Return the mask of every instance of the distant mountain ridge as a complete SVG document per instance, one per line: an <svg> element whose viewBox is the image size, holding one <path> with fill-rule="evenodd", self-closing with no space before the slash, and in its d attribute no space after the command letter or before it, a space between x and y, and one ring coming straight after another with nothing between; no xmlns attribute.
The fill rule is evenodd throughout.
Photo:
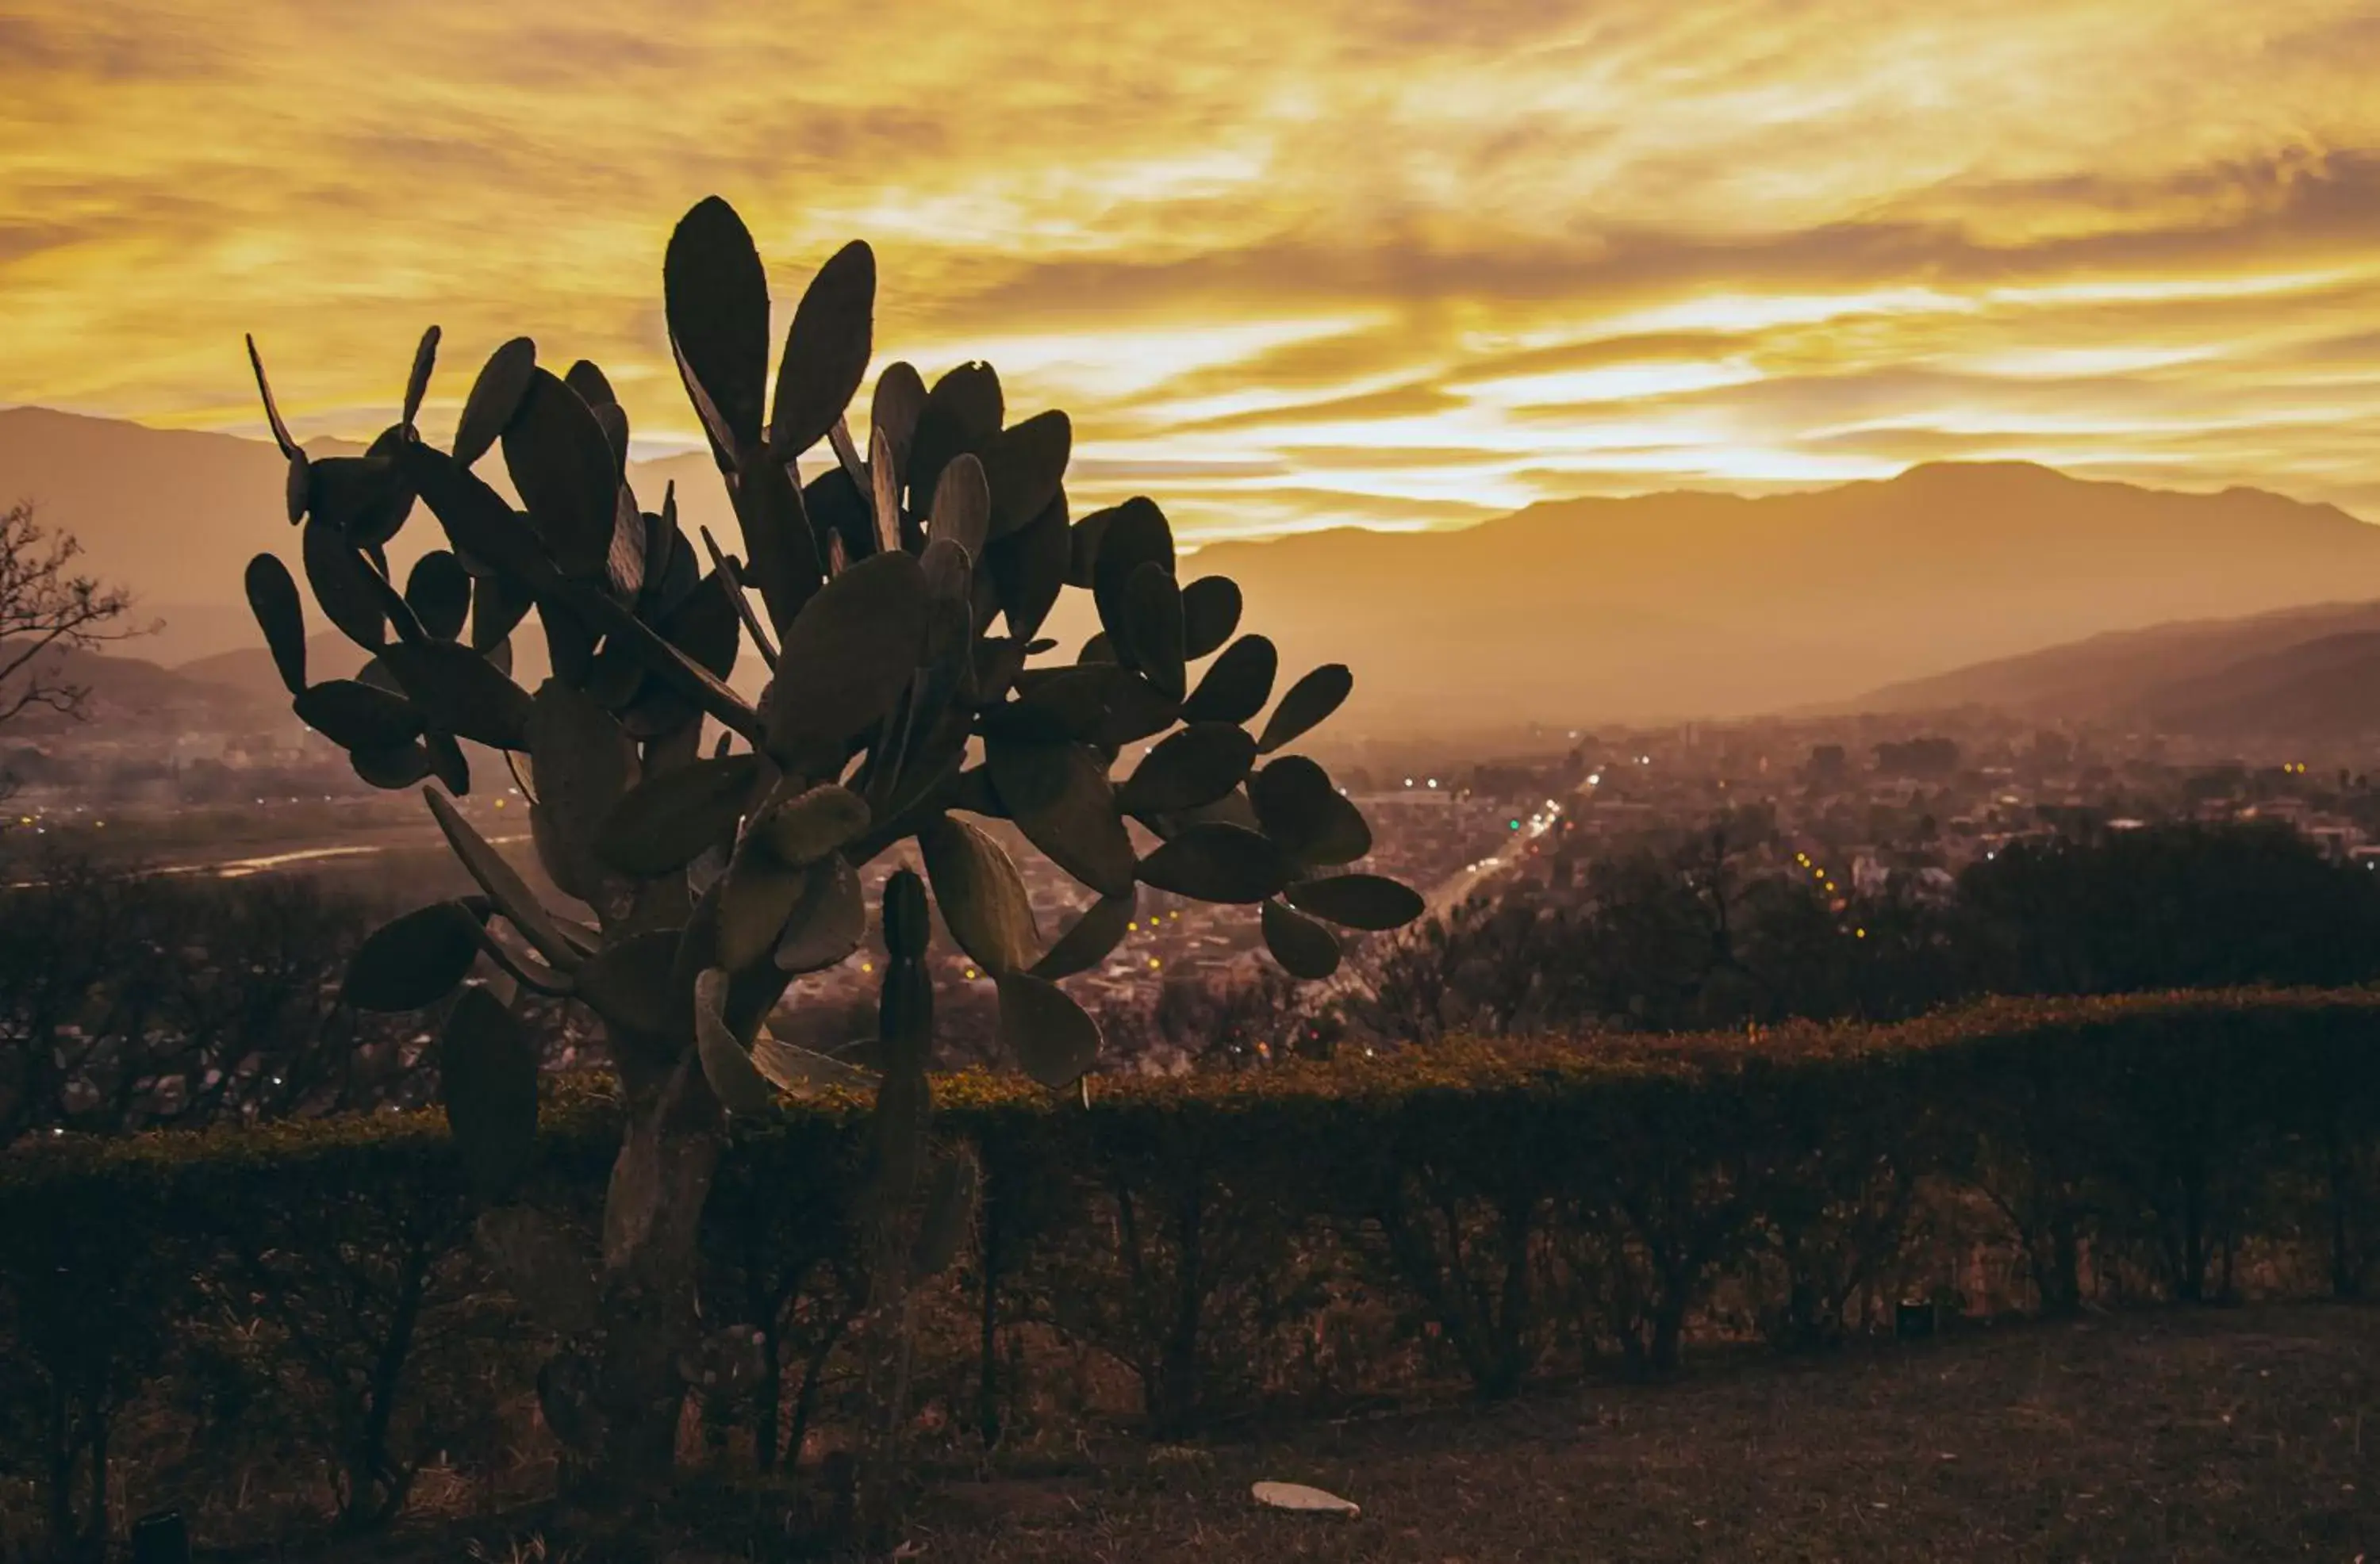
<svg viewBox="0 0 2380 1564"><path fill-rule="evenodd" d="M2075 479L2035 466L1996 464L1920 466L1890 480L1755 498L1685 492L1550 503L1459 533L1335 533L1204 551L1193 567L1227 569L1246 586L1251 623L1269 626L1295 616L1282 649L1291 662L1342 655L1384 709L1486 721L1517 718L1579 723L1751 714L1847 698L1879 685L2100 634L2182 619L2231 617L2380 592L2380 531L2337 509L2247 490L2192 495Z"/></svg>
<svg viewBox="0 0 2380 1564"><path fill-rule="evenodd" d="M1358 680L1342 728L1383 735L1541 721L1558 726L1744 714L1849 700L1862 692L2101 634L2380 596L2380 531L2338 509L2241 488L2200 495L2075 479L2043 467L2015 463L1921 465L1892 479L1753 498L1693 491L1548 503L1459 532L1390 533L1349 527L1257 543L1218 543L1184 559L1184 577L1222 570L1239 578L1248 600L1245 624L1280 643L1285 680L1319 661L1349 662ZM241 565L259 548L296 554L280 515L281 459L263 443L18 407L0 411L0 495L36 498L46 519L82 537L94 571L128 582L169 627L142 652L165 664L255 645L240 597ZM717 477L700 455L631 466L631 479L649 505L675 477L682 515L734 546L735 525ZM425 516L399 539L397 567L439 538ZM1077 637L1092 628L1079 604L1052 631Z"/></svg>
<svg viewBox="0 0 2380 1564"><path fill-rule="evenodd" d="M1849 704L1862 710L1920 712L1983 707L2047 721L2132 722L2147 730L2209 737L2337 739L2380 734L2380 601L2329 604L2234 620L2185 622L2103 636L1880 688Z"/></svg>
<svg viewBox="0 0 2380 1564"><path fill-rule="evenodd" d="M288 718L286 697L275 680L268 690L259 690L237 670L168 669L130 651L140 645L137 639L111 651L52 649L0 684L0 700L11 701L36 674L44 687L68 686L83 694L79 717L37 703L21 710L0 734L0 747L19 741L38 744L80 733L106 738L136 724L167 734L180 731L241 729ZM209 676L225 671L229 677Z"/></svg>

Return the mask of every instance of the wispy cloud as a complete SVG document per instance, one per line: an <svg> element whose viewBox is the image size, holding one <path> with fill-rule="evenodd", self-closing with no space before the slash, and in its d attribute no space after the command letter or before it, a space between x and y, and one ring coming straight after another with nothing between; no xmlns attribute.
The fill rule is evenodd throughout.
<svg viewBox="0 0 2380 1564"><path fill-rule="evenodd" d="M18 0L0 42L0 400L252 430L237 341L255 329L305 432L364 434L388 416L414 333L433 319L448 333L447 417L478 356L515 331L607 364L647 439L691 439L655 304L667 227L700 194L728 195L759 233L781 301L844 238L870 237L884 265L879 344L931 370L977 355L1001 365L1017 408L1058 403L1075 415L1085 502L1148 488L1195 534L1226 536L1344 524L1443 526L1561 492L1711 484L1754 489L1873 475L1935 456L2019 456L2196 487L2251 481L2351 503L2380 496L2380 24L2351 0L1716 0L1715 4L1218 0L1128 7L1040 0L991 8L564 0L333 7L290 0Z"/></svg>

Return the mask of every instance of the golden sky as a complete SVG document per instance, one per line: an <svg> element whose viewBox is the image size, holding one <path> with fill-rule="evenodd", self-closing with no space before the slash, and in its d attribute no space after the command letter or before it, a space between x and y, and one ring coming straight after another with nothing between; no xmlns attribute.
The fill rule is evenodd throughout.
<svg viewBox="0 0 2380 1564"><path fill-rule="evenodd" d="M1569 493L1841 481L1937 457L2029 457L2083 473L2201 489L2246 482L2380 511L2380 17L2370 0L1627 0L1561 6L1500 0L1023 0L950 6L693 0L0 0L0 400L259 433L239 342L255 330L300 433L366 435L391 418L414 335L433 320L445 328L444 417L493 343L527 331L552 362L603 362L650 443L694 436L659 324L659 261L671 223L706 192L731 199L759 235L781 306L844 239L866 236L880 252L879 357L999 365L1017 412L1059 404L1075 417L1077 503L1145 489L1205 537L1358 523L1444 525Z"/></svg>

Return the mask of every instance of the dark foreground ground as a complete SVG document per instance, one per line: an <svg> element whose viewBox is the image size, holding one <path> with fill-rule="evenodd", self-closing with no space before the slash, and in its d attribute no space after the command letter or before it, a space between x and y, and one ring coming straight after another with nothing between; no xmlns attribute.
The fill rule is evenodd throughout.
<svg viewBox="0 0 2380 1564"><path fill-rule="evenodd" d="M2380 1308L2290 1307L2158 1312L1963 1332L1931 1342L1703 1368L1674 1384L1550 1389L1493 1412L1464 1408L1309 1425L1237 1443L1087 1450L1055 1474L943 1481L917 1515L906 1557L975 1564L1313 1559L1469 1564L1496 1560L2355 1560L2380 1558ZM370 1556L607 1564L615 1558L700 1564L783 1556L750 1540L577 1537L523 1530L416 1547L382 1543ZM1247 1489L1259 1477L1316 1484L1360 1502L1360 1520L1328 1520L1257 1509Z"/></svg>
<svg viewBox="0 0 2380 1564"><path fill-rule="evenodd" d="M1505 1410L1324 1426L1257 1446L1163 1452L1136 1470L1072 1482L950 1489L917 1530L926 1558L945 1560L1361 1559L1395 1561L1763 1559L2355 1560L2380 1541L2380 1310L2289 1309L2160 1313L2004 1330L1787 1365L1766 1362L1656 1388L1597 1387L1538 1397ZM1362 1519L1340 1522L1257 1510L1246 1487L1261 1476L1314 1483L1360 1502Z"/></svg>

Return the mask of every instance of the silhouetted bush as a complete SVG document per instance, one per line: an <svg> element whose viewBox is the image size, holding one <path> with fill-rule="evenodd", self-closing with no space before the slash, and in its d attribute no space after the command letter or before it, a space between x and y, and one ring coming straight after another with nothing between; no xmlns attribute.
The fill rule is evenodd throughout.
<svg viewBox="0 0 2380 1564"><path fill-rule="evenodd" d="M2283 824L2238 826L2168 825L2020 843L1971 866L1961 876L1954 927L1966 986L1972 990L2020 994L2128 992L2183 985L2215 987L2241 983L2320 986L2368 980L2380 973L2380 873L2325 858L2313 843Z"/></svg>
<svg viewBox="0 0 2380 1564"><path fill-rule="evenodd" d="M2246 985L2326 987L2380 980L2380 872L2325 857L2310 841L2281 825L2161 825L2021 841L1929 887L1903 870L1862 891L1798 868L1760 867L1753 847L1775 848L1740 819L1670 844L1646 844L1592 862L1574 887L1523 888L1461 906L1399 939L1379 956L1373 991L1348 1002L1353 1016L1383 1039L1426 1041L1446 1035L1511 1036L1613 1025L1662 1033L1831 1019L1897 1020L1989 995L2090 995Z"/></svg>
<svg viewBox="0 0 2380 1564"><path fill-rule="evenodd" d="M942 1134L972 1143L985 1170L984 1227L964 1300L946 1292L918 1342L931 1422L998 1438L1029 1412L1037 1340L1094 1351L1137 1385L1148 1426L1169 1435L1286 1400L1393 1394L1416 1373L1459 1372L1485 1396L1507 1395L1548 1365L1608 1361L1658 1374L1704 1336L1806 1349L1882 1324L1908 1295L2056 1312L2090 1301L2360 1291L2380 1231L2380 994L2259 990L2060 1001L1998 1001L1963 1013L1882 1028L1795 1025L1747 1036L1472 1043L1232 1073L1101 1079L1087 1100L974 1072L939 1080ZM338 1517L358 1527L387 1521L430 1450L471 1448L470 1422L525 1392L538 1350L475 1255L460 1167L435 1116L404 1112L189 1134L35 1141L0 1159L0 1373L9 1457L42 1486L67 1544L98 1535L112 1419L226 1318L258 1342L281 1437L320 1464ZM706 1391L706 1416L772 1467L798 1459L803 1435L836 1421L866 1259L852 1229L865 1105L833 1097L738 1123L706 1222L705 1318L754 1323L769 1336L769 1372ZM597 1078L551 1082L530 1198L574 1226L591 1219L616 1134L616 1104Z"/></svg>
<svg viewBox="0 0 2380 1564"><path fill-rule="evenodd" d="M421 1107L436 1099L438 1076L431 1040L439 1014L395 1016L358 1011L339 1001L347 964L385 907L358 891L296 876L229 879L131 871L69 854L17 862L18 882L0 889L0 1147L37 1134L107 1134ZM569 1068L588 1037L588 1022L558 1000L524 997L524 1026L550 1068Z"/></svg>
<svg viewBox="0 0 2380 1564"><path fill-rule="evenodd" d="M125 873L77 857L37 859L32 876L0 892L0 1146L35 1132L110 1133L422 1104L431 1097L417 1024L359 1015L336 1002L346 964L370 927L373 909L299 878L231 881Z"/></svg>

